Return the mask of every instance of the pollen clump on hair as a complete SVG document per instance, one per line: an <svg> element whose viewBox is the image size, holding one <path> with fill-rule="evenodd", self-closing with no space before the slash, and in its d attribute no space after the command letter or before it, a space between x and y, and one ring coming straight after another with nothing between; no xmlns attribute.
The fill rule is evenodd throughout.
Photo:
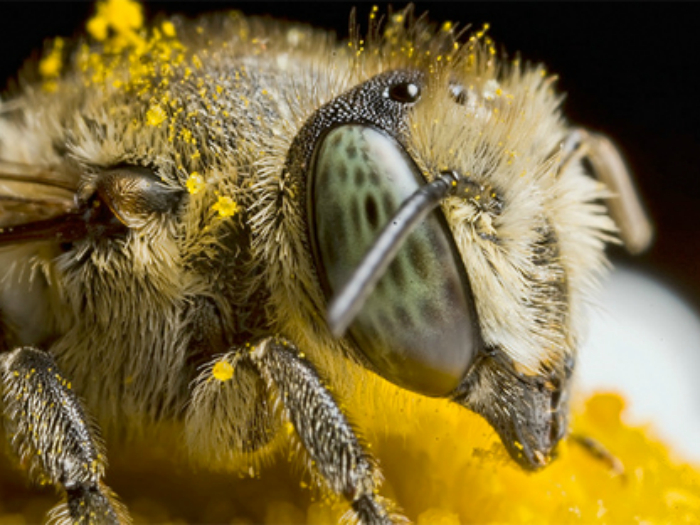
<svg viewBox="0 0 700 525"><path fill-rule="evenodd" d="M186 181L186 185L187 189L190 194L195 195L202 191L205 187L205 183L203 177L197 172L192 172Z"/></svg>
<svg viewBox="0 0 700 525"><path fill-rule="evenodd" d="M225 361L218 361L212 369L212 376L217 380L223 382L229 381L233 377L234 371L234 367L229 363Z"/></svg>
<svg viewBox="0 0 700 525"><path fill-rule="evenodd" d="M52 49L39 61L39 72L43 80L42 88L47 92L54 92L58 86L56 82L60 75L63 68L63 58L64 40L59 37L54 39Z"/></svg>
<svg viewBox="0 0 700 525"><path fill-rule="evenodd" d="M155 105L150 107L146 114L146 120L148 125L156 127L161 125L167 118L167 114L163 107L159 105Z"/></svg>
<svg viewBox="0 0 700 525"><path fill-rule="evenodd" d="M218 213L220 217L230 217L236 214L238 210L238 204L234 200L229 197L225 196L220 196L217 201L212 207L212 210Z"/></svg>
<svg viewBox="0 0 700 525"><path fill-rule="evenodd" d="M137 38L135 31L142 27L143 23L143 10L141 4L132 0L106 0L97 4L97 10L96 14L87 24L86 28L89 34L98 41L103 41L108 38L110 30L114 32L116 36L124 39L124 42Z"/></svg>
<svg viewBox="0 0 700 525"><path fill-rule="evenodd" d="M169 21L164 21L161 27L163 33L166 37L173 38L176 36L176 31L175 27L173 23Z"/></svg>

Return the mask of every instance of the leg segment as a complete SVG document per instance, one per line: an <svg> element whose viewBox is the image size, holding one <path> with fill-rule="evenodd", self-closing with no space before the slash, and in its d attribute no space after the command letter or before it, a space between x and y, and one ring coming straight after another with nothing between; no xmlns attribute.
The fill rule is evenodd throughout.
<svg viewBox="0 0 700 525"><path fill-rule="evenodd" d="M378 484L378 473L368 455L362 448L350 424L310 363L304 359L292 345L279 339L271 338L261 342L249 355L267 385L278 393L287 414L316 468L334 491L345 496L349 500L361 523L391 523L392 518L377 498L375 491Z"/></svg>
<svg viewBox="0 0 700 525"><path fill-rule="evenodd" d="M643 252L651 243L654 233L652 224L643 206L638 192L634 185L632 177L619 149L605 136L578 128L572 131L563 142L561 153L562 157L558 169L559 173L564 172L571 164L584 159L588 162L593 176L605 184L612 194L607 203L610 214L620 231L620 236L629 252L635 254Z"/></svg>
<svg viewBox="0 0 700 525"><path fill-rule="evenodd" d="M280 425L281 419L272 408L270 397L267 387L251 362L247 350L240 348L227 353L206 365L195 382L186 415L185 428L190 455L197 461L212 465L224 464L235 465L235 458L241 457L241 466L246 469L250 466L245 455L260 450L272 440Z"/></svg>
<svg viewBox="0 0 700 525"><path fill-rule="evenodd" d="M0 356L0 386L3 396L4 420L10 443L33 478L41 483L50 483L66 492L66 503L52 510L52 519L59 523L77 523L81 524L104 523L114 524L129 521L126 513L107 486L101 482L106 465L105 457L93 426L89 422L78 398L72 391L70 382L62 376L51 356L47 353L32 347L23 347Z"/></svg>
<svg viewBox="0 0 700 525"><path fill-rule="evenodd" d="M315 470L335 493L343 495L351 502L356 518L363 524L386 524L399 517L390 515L375 493L380 475L368 454L364 451L347 419L311 364L290 344L283 340L269 337L253 347L231 351L208 365L197 381L188 412L186 426L190 447L210 449L209 457L217 457L216 447L234 448L242 452L254 450L267 443L270 431L278 426L280 417L268 404L268 399L282 408L284 415L292 424ZM253 386L257 383L261 385L262 391Z"/></svg>
<svg viewBox="0 0 700 525"><path fill-rule="evenodd" d="M577 444L596 459L605 463L611 472L616 476L625 477L625 468L623 463L615 456L601 443L592 437L576 433L572 433L569 438L572 442Z"/></svg>

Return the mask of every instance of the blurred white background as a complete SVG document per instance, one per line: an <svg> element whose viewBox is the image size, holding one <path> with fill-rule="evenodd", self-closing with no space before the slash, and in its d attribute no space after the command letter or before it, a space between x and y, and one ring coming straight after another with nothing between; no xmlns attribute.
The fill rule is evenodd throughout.
<svg viewBox="0 0 700 525"><path fill-rule="evenodd" d="M700 464L700 316L673 290L647 274L624 267L615 269L606 282L598 299L600 304L591 313L588 338L579 356L578 375L578 387L588 393L601 390L621 393L627 400L626 422L630 424L651 424L654 433L668 443L680 458Z"/></svg>

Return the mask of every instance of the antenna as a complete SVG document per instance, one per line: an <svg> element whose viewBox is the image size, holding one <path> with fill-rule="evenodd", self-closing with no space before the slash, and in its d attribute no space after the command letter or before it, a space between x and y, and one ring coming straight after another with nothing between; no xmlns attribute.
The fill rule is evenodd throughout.
<svg viewBox="0 0 700 525"><path fill-rule="evenodd" d="M449 195L455 195L474 183L452 171L445 171L432 181L421 187L405 200L399 209L387 223L373 243L352 275L330 302L327 313L327 322L334 336L341 337L358 314L368 297L395 257L405 240L415 227Z"/></svg>

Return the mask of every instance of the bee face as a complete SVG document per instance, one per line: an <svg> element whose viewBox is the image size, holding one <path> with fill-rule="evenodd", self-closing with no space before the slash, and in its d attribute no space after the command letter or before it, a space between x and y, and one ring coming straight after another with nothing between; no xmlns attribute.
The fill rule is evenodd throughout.
<svg viewBox="0 0 700 525"><path fill-rule="evenodd" d="M50 75L0 112L0 197L21 192L24 204L0 206L0 258L36 270L31 280L9 271L0 305L0 322L6 347L44 344L103 423L136 427L186 414L185 426L195 449L231 445L247 452L268 443L280 415L268 407L266 391L276 392L308 452L337 492L354 495L357 513L381 513L374 498L374 476L347 421L315 373L317 367L333 386L353 381L342 363L357 364L408 390L452 400L484 416L499 433L510 454L527 469L543 466L566 431L568 391L578 346L583 298L605 265L603 246L615 227L598 200L607 195L564 146L571 131L561 117L552 82L541 69L496 63L492 43L480 33L460 46L451 28L434 29L420 21L406 25L404 15L391 18L382 37L363 48L359 40L340 47L324 33L233 16L224 21L166 22L145 41L116 39L77 48L62 75ZM347 287L361 289L366 296L345 337L336 337L326 312ZM221 421L215 388L228 381L243 388L228 397L236 421ZM32 317L13 308L5 298L25 293L28 309L35 306L44 330L31 334ZM362 490L335 479L337 463L359 465ZM441 184L445 190L419 220L411 209L437 191ZM357 284L366 265L376 286ZM400 242L389 231L408 216ZM42 285L34 295L27 294L32 279ZM328 424L323 436L309 418ZM374 251L387 237L395 248ZM328 448L350 456L326 458ZM377 265L364 264L379 252Z"/></svg>
<svg viewBox="0 0 700 525"><path fill-rule="evenodd" d="M570 279L577 283L589 278L589 268L565 265L561 251L578 240L597 247L590 256L603 262L601 237L612 224L590 201L598 190L581 172L558 173L554 152L566 133L557 120L557 99L547 92L536 71L517 79L487 80L476 88L472 77L457 78L452 71L430 81L424 71L396 70L376 76L325 105L310 118L293 143L288 163L289 177L306 190L307 236L315 258L311 262L327 302L349 281L366 252L401 204L421 185L447 171L469 179L464 193L450 197L408 237L350 327L350 337L361 361L381 375L402 386L429 395L459 397L490 420L512 446L511 454L528 466L540 466L565 432L568 389L576 348L576 324L571 321L572 300L580 290L571 290ZM587 214L590 221L575 231L559 231L560 212ZM568 185L584 186L587 191L570 198ZM551 119L550 129L539 129L540 119ZM506 416L516 406L523 419Z"/></svg>

